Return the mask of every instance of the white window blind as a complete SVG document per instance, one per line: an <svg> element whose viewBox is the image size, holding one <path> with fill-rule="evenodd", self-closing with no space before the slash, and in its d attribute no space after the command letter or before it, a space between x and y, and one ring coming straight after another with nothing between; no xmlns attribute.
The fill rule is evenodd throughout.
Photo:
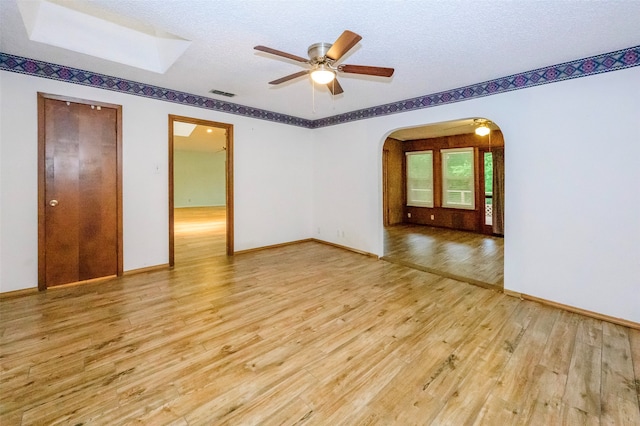
<svg viewBox="0 0 640 426"><path fill-rule="evenodd" d="M418 151L416 152L406 152L407 186L407 206L433 207L433 151Z"/></svg>

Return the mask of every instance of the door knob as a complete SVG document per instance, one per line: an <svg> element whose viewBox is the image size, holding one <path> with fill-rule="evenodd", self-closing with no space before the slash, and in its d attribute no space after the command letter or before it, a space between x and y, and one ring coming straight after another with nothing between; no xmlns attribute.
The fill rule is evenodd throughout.
<svg viewBox="0 0 640 426"><path fill-rule="evenodd" d="M49 204L50 206L54 207L58 205L58 201L54 199L50 201Z"/></svg>

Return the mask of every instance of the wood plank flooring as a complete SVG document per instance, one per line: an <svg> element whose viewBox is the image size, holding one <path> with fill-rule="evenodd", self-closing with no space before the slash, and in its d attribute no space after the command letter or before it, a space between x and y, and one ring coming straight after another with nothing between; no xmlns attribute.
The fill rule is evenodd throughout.
<svg viewBox="0 0 640 426"><path fill-rule="evenodd" d="M217 207L202 207L174 208L174 215L175 259L177 263L193 261L226 254L226 206Z"/></svg>
<svg viewBox="0 0 640 426"><path fill-rule="evenodd" d="M314 242L307 242L234 256L220 256L197 259L171 270L149 272L119 279L0 300L0 422L3 426L40 424L251 425L562 425L640 425L640 331L634 330L511 297L501 293Z"/></svg>
<svg viewBox="0 0 640 426"><path fill-rule="evenodd" d="M385 234L384 259L428 272L431 272L489 288L502 289L504 285L504 238L427 226L403 224L386 227Z"/></svg>

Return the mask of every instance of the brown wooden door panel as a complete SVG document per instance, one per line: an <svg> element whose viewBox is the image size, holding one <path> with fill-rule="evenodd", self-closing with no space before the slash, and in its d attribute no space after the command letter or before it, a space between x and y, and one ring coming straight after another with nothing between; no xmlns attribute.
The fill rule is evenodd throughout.
<svg viewBox="0 0 640 426"><path fill-rule="evenodd" d="M92 109L87 105L83 105L87 110L80 117L80 133L83 137L80 142L79 180L80 184L79 240L80 244L79 257L79 276L81 280L116 274L117 256L116 157L116 111L110 108Z"/></svg>
<svg viewBox="0 0 640 426"><path fill-rule="evenodd" d="M78 192L78 132L79 128L78 117L79 113L77 104L66 105L63 101L46 100L45 105L46 125L46 157L45 161L47 165L45 189L46 215L45 222L46 234L46 282L52 285L78 281L79 257L79 237L76 231L78 220L79 205ZM62 228L66 232L58 232ZM55 206L50 205L57 202Z"/></svg>
<svg viewBox="0 0 640 426"><path fill-rule="evenodd" d="M46 287L113 275L119 273L118 150L118 139L117 112L115 108L97 107L86 104L49 99L44 99L44 167L44 215L44 268ZM58 204L52 206L52 199Z"/></svg>

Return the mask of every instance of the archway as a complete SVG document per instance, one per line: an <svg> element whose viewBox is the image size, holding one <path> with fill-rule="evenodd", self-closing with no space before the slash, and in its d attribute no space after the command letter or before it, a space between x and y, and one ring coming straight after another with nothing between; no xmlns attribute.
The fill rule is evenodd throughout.
<svg viewBox="0 0 640 426"><path fill-rule="evenodd" d="M504 277L503 246L504 222L504 139L498 125L482 117L459 120L393 131L383 145L383 193L384 259L486 287L502 289ZM476 134L475 130L485 124L489 131L484 137Z"/></svg>

